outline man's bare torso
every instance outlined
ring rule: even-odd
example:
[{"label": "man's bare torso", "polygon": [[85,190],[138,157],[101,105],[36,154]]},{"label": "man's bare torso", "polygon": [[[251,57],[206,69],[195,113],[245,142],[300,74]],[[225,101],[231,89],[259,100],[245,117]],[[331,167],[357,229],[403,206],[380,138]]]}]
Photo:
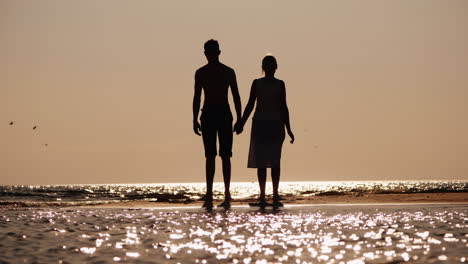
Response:
[{"label": "man's bare torso", "polygon": [[235,78],[235,74],[233,69],[221,63],[217,62],[218,63],[210,63],[202,67],[196,71],[196,81],[202,86],[204,93],[204,105],[217,105],[228,104],[228,90],[230,85]]}]

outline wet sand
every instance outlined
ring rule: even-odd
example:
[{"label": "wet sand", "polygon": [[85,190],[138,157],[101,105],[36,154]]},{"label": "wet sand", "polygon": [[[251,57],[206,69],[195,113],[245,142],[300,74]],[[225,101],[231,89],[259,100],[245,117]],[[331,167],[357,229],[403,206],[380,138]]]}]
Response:
[{"label": "wet sand", "polygon": [[[468,207],[467,203],[449,204],[358,204],[317,204],[286,206],[278,210],[253,208],[245,206],[236,206],[229,210],[219,209],[208,211],[198,206],[137,208],[102,208],[93,207],[55,208],[48,207],[32,208],[0,208],[0,263],[177,263],[383,263],[456,263],[465,262],[468,243],[466,234]],[[158,206],[158,203],[146,203],[152,206]]]},{"label": "wet sand", "polygon": [[[411,193],[403,194],[377,194],[355,195],[326,195],[303,197],[283,197],[282,202],[286,205],[315,205],[322,204],[326,205],[341,204],[428,204],[468,204],[468,193]],[[84,206],[89,207],[99,208],[103,207],[108,208],[142,208],[165,207],[182,207],[195,206],[201,207],[203,201],[191,201],[187,202],[183,200],[178,200],[171,202],[136,201],[124,202],[120,202],[107,204]],[[247,199],[237,200],[235,198],[231,205],[235,206],[246,205],[250,202],[255,201],[254,199]],[[214,200],[214,206],[222,202],[222,200]]]}]

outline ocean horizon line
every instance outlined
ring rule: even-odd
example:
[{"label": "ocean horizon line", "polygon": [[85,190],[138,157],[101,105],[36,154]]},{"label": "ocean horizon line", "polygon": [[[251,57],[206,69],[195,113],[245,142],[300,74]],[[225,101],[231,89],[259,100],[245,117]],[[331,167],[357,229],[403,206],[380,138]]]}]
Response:
[{"label": "ocean horizon line", "polygon": [[[190,184],[207,184],[203,181],[198,182],[136,182],[138,183],[132,182],[108,183],[65,183],[43,184],[0,184],[0,186],[63,186],[67,185],[69,186],[92,185],[150,185],[158,185],[165,184],[169,185]],[[429,180],[422,180],[418,179],[416,180],[334,180],[330,181],[322,180],[300,181],[293,181],[295,180],[287,181],[281,181],[280,184],[285,183],[298,183],[296,184],[305,183],[339,183],[337,182],[346,183],[357,183],[380,182],[384,183],[399,182],[403,183],[406,182],[468,182],[468,179],[437,180],[433,179]],[[231,181],[231,183],[257,183],[256,179],[251,181]],[[214,184],[223,184],[223,181],[214,181]]]}]

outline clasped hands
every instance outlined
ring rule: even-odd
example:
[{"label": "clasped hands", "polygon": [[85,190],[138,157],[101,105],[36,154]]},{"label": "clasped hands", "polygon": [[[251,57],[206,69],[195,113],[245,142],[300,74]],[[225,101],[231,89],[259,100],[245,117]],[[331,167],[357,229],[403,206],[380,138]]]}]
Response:
[{"label": "clasped hands", "polygon": [[[238,135],[242,133],[244,128],[244,122],[241,121],[243,120],[237,120],[233,128],[233,132],[234,132]],[[199,122],[198,121],[194,121],[193,124],[193,129],[196,135],[201,135],[201,127]],[[290,138],[291,139],[290,142],[292,144],[294,143],[295,139],[293,132],[289,129],[287,131]]]},{"label": "clasped hands", "polygon": [[238,135],[242,133],[243,131],[244,126],[244,122],[241,121],[243,120],[237,120],[237,121],[234,126],[233,128],[233,132],[234,132]]}]

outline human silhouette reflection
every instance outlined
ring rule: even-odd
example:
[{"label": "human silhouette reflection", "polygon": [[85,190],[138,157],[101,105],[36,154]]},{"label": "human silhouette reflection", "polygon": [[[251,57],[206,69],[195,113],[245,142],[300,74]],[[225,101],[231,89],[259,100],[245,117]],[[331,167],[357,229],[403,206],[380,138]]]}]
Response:
[{"label": "human silhouette reflection", "polygon": [[248,168],[257,168],[260,191],[259,201],[250,205],[264,207],[268,205],[265,199],[265,189],[267,172],[267,168],[271,168],[271,174],[273,185],[273,207],[282,207],[283,205],[280,201],[280,197],[278,191],[280,176],[280,165],[282,145],[285,137],[284,127],[286,127],[287,132],[291,139],[290,143],[294,142],[294,135],[291,129],[289,116],[289,112],[286,100],[286,91],[285,82],[274,77],[277,67],[277,62],[274,56],[265,56],[262,61],[262,68],[265,74],[264,78],[254,80],[252,84],[249,100],[244,111],[241,121],[236,125],[235,130],[237,134],[240,134],[256,103],[256,109],[253,117],[248,162]]},{"label": "human silhouette reflection", "polygon": [[[219,155],[222,160],[222,165],[225,190],[225,199],[219,206],[229,208],[231,199],[230,191],[231,169],[231,164],[230,159],[232,155],[233,132],[232,123],[233,119],[228,100],[228,91],[230,86],[232,94],[238,122],[240,120],[242,107],[237,84],[235,71],[231,68],[221,63],[219,60],[220,51],[218,41],[211,39],[204,44],[204,52],[208,62],[207,64],[196,71],[195,76],[195,87],[193,102],[193,129],[196,135],[202,135],[205,152],[206,162],[206,179],[207,189],[205,197],[203,207],[212,208],[213,204],[213,183],[215,171],[215,158],[217,154],[217,138],[219,142]],[[204,102],[201,117],[201,126],[198,119],[202,89],[204,93]]]}]

